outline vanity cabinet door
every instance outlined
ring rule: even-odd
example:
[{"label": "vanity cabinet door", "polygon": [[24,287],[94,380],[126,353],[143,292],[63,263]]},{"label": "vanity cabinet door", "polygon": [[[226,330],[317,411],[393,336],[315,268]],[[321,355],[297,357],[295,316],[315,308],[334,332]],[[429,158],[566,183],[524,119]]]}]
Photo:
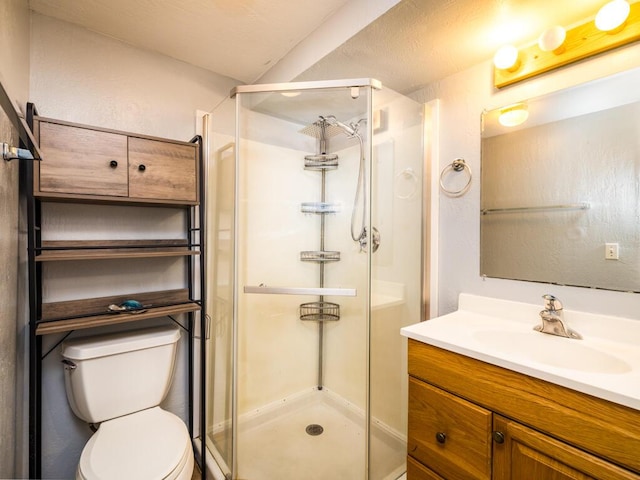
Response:
[{"label": "vanity cabinet door", "polygon": [[506,418],[494,414],[494,431],[502,434],[504,441],[500,443],[494,443],[494,480],[520,480],[524,479],[547,480],[632,480],[640,480],[640,476],[545,435]]},{"label": "vanity cabinet door", "polygon": [[491,478],[491,440],[492,412],[414,378],[409,376],[408,454],[444,478],[462,480],[487,480]]},{"label": "vanity cabinet door", "polygon": [[46,122],[39,122],[39,137],[43,160],[37,163],[36,178],[36,192],[60,194],[99,195],[127,197],[128,193],[127,136],[119,134],[79,127]]},{"label": "vanity cabinet door", "polygon": [[415,460],[411,456],[407,456],[407,480],[446,480]]},{"label": "vanity cabinet door", "polygon": [[187,145],[134,137],[129,137],[129,196],[133,199],[149,199],[197,202],[196,147],[192,145]]}]

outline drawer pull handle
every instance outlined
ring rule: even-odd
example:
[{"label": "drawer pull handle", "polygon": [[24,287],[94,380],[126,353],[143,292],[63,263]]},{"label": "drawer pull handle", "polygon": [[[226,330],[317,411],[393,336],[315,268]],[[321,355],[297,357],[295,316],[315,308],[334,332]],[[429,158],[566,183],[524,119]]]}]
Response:
[{"label": "drawer pull handle", "polygon": [[142,164],[138,166],[138,170],[140,171],[144,171],[146,170],[146,166],[143,164]]},{"label": "drawer pull handle", "polygon": [[435,436],[436,439],[438,443],[443,444],[446,442],[446,434],[442,432],[437,432]]},{"label": "drawer pull handle", "polygon": [[114,160],[111,160],[109,164],[111,168],[116,168],[118,166],[118,162]]},{"label": "drawer pull handle", "polygon": [[492,436],[493,436],[494,441],[499,444],[503,444],[505,440],[504,434],[502,432],[498,431],[494,431]]}]

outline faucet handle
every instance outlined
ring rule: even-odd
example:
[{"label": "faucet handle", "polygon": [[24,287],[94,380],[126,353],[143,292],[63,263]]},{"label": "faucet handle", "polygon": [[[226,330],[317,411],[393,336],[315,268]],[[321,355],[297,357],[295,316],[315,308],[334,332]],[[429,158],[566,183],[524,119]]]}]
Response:
[{"label": "faucet handle", "polygon": [[561,303],[559,299],[550,294],[546,294],[541,297],[544,299],[545,303],[545,309],[551,311],[558,311],[563,309],[562,303]]}]

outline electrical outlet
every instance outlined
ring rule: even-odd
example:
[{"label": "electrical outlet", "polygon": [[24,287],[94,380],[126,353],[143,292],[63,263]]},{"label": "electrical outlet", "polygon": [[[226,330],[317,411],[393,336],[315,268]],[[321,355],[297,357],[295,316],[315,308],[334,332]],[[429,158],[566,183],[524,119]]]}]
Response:
[{"label": "electrical outlet", "polygon": [[612,260],[618,260],[619,258],[619,244],[617,243],[605,243],[605,259]]}]

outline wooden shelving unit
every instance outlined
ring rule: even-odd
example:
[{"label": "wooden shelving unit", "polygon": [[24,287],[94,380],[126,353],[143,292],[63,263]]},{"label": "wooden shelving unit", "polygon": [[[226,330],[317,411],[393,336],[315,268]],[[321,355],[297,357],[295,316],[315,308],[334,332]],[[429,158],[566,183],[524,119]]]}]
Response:
[{"label": "wooden shelving unit", "polygon": [[[194,437],[194,343],[200,344],[200,432],[206,432],[204,405],[205,380],[204,361],[206,352],[203,338],[195,342],[195,320],[199,318],[200,332],[205,330],[203,301],[205,272],[203,236],[199,226],[204,225],[201,138],[196,136],[191,142],[182,142],[75,124],[36,116],[35,108],[29,103],[27,118],[43,153],[42,161],[29,164],[22,173],[29,188],[27,200],[29,260],[30,346],[30,433],[29,478],[41,478],[42,436],[42,362],[51,350],[43,354],[42,339],[44,335],[58,335],[63,338],[75,331],[142,321],[180,317],[180,324],[188,333],[189,430]],[[99,239],[42,240],[48,235],[42,231],[43,203],[108,204],[121,207],[165,207],[179,211],[184,217],[184,231],[176,238],[162,239]],[[77,268],[79,280],[84,270],[97,263],[123,259],[133,261],[118,264],[124,278],[128,272],[136,271],[136,259],[162,261],[171,257],[185,260],[179,279],[169,283],[184,283],[183,288],[146,292],[125,292],[121,294],[52,302],[43,301],[45,286],[43,268],[50,265],[46,282],[55,282],[56,269],[52,266],[58,262],[66,262],[65,273]],[[133,299],[141,303],[140,311],[114,311],[108,307]],[[202,444],[200,462],[203,467],[205,448]]]}]

